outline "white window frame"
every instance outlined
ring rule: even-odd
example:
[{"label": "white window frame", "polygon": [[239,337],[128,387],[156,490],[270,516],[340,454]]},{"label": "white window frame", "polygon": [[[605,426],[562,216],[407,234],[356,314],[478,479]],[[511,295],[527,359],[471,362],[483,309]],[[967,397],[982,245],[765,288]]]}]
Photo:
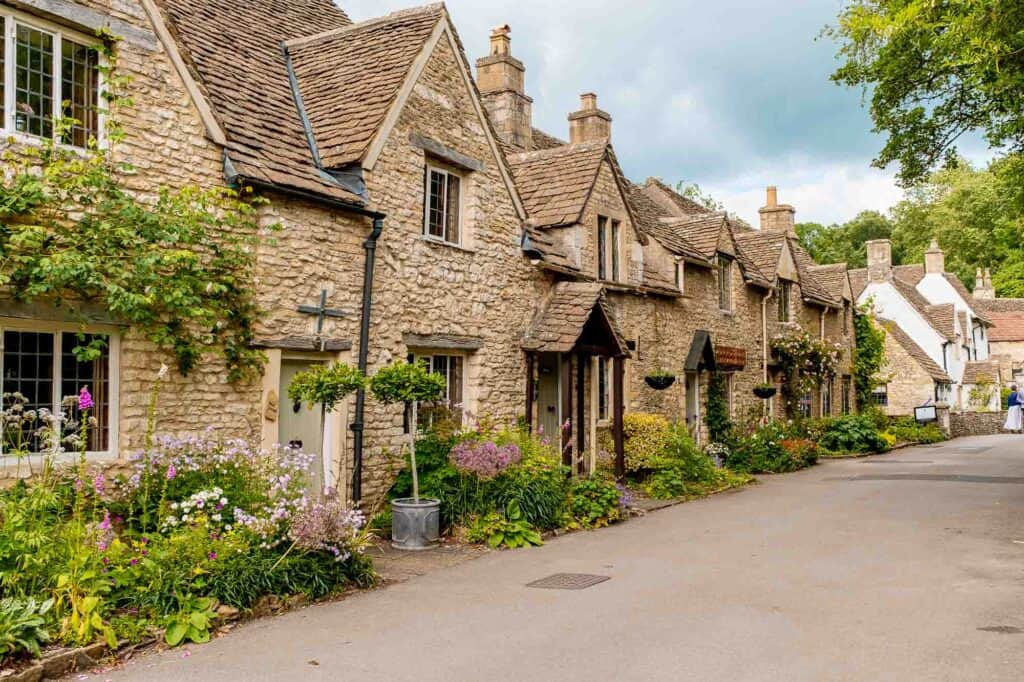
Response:
[{"label": "white window frame", "polygon": [[[464,243],[464,209],[467,184],[467,179],[465,175],[435,163],[428,161],[426,165],[422,236],[426,239],[437,243],[460,246]],[[433,173],[441,174],[445,179],[444,186],[445,193],[444,197],[443,224],[447,225],[449,211],[448,192],[449,183],[448,178],[452,176],[459,179],[459,194],[457,212],[456,241],[451,241],[445,238],[430,233],[431,177]]]},{"label": "white window frame", "polygon": [[[449,351],[441,349],[418,351],[410,349],[409,353],[415,363],[426,362],[428,372],[433,372],[434,357],[459,358],[462,366],[460,385],[460,393],[462,397],[462,403],[458,406],[447,404],[449,410],[459,409],[464,421],[467,414],[467,381],[468,355],[457,351]],[[448,395],[450,391],[450,374],[446,379],[446,390],[444,402],[448,404]]]},{"label": "white window frame", "polygon": [[[16,79],[17,55],[15,45],[17,25],[53,35],[53,67],[52,78],[54,89],[52,118],[54,122],[63,116],[62,77],[62,42],[65,37],[79,44],[98,47],[100,43],[95,37],[63,27],[30,14],[0,5],[0,15],[4,20],[4,29],[0,41],[0,49],[5,51],[4,71],[3,104],[4,115],[0,127],[5,135],[23,143],[38,145],[43,138],[16,129]],[[106,81],[103,70],[109,63],[103,54],[99,52],[98,61],[100,69],[97,79],[97,144],[105,145],[106,114],[103,98]],[[72,149],[83,149],[66,143],[60,143],[61,147]]]},{"label": "white window frame", "polygon": [[[86,458],[97,461],[116,460],[119,452],[120,355],[121,341],[120,330],[116,327],[93,325],[84,327],[66,324],[21,320],[0,319],[0,393],[4,389],[2,379],[4,375],[3,358],[3,332],[12,331],[54,335],[53,402],[50,408],[55,414],[60,411],[62,399],[59,388],[62,381],[61,362],[62,335],[79,333],[105,335],[108,341],[108,390],[110,395],[108,410],[109,437],[106,451],[87,451]],[[55,459],[56,463],[74,462],[79,456],[77,452],[64,452]],[[22,459],[22,463],[29,462],[34,468],[43,463],[43,454],[33,454]],[[0,469],[17,467],[17,462],[4,456],[0,463]]]}]

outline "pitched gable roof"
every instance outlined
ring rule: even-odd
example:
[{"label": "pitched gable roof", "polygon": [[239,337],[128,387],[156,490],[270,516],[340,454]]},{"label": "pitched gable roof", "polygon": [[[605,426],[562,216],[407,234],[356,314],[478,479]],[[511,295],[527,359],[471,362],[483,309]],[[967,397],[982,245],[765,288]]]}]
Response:
[{"label": "pitched gable roof", "polygon": [[809,268],[810,272],[823,288],[827,290],[832,297],[837,300],[849,300],[847,286],[849,282],[847,274],[847,267],[845,263],[837,264],[815,265]]},{"label": "pitched gable roof", "polygon": [[509,155],[510,166],[528,215],[537,227],[550,227],[574,224],[580,220],[592,187],[596,181],[600,167],[606,156],[607,143],[601,142],[561,146],[546,150]]},{"label": "pitched gable roof", "polygon": [[878,318],[878,321],[884,329],[933,380],[945,383],[952,383],[951,377],[929,356],[920,347],[899,325],[892,321]]},{"label": "pitched gable roof", "polygon": [[227,139],[226,152],[236,175],[275,185],[311,192],[352,203],[362,203],[356,194],[321,174],[313,163],[302,123],[295,106],[281,45],[282,41],[341,28],[352,24],[346,14],[329,0],[220,0],[213,2],[198,0],[157,0],[173,36],[194,78],[209,100]]},{"label": "pitched gable roof", "polygon": [[626,186],[628,200],[639,229],[656,239],[661,245],[674,254],[690,260],[706,261],[696,246],[687,239],[682,230],[675,230],[666,225],[661,221],[671,216],[645,193],[639,186],[627,181]]},{"label": "pitched gable roof", "polygon": [[962,384],[1000,383],[999,368],[999,363],[996,361],[973,361],[965,363]]},{"label": "pitched gable roof", "polygon": [[651,198],[669,210],[675,215],[689,215],[713,212],[708,207],[685,197],[661,181],[655,178],[648,178],[644,184],[643,191]]},{"label": "pitched gable roof", "polygon": [[925,308],[926,317],[935,329],[939,331],[948,341],[953,342],[956,336],[955,329],[955,305],[949,302],[948,304],[930,305]]},{"label": "pitched gable roof", "polygon": [[812,269],[815,265],[814,260],[797,239],[787,238],[799,275],[802,295],[813,302],[833,306],[841,304],[842,296],[833,296],[829,289],[820,282]]},{"label": "pitched gable roof", "polygon": [[980,300],[975,301],[975,307],[983,309],[986,315],[992,322],[993,326],[988,332],[989,342],[1009,342],[1024,341],[1024,298],[1008,299],[998,299]]},{"label": "pitched gable roof", "polygon": [[773,282],[775,280],[786,239],[784,235],[779,234],[763,233],[758,231],[737,233],[735,239],[740,252],[762,273]]},{"label": "pitched gable roof", "polygon": [[288,41],[285,46],[290,55],[304,106],[312,128],[323,167],[334,168],[361,161],[393,105],[415,62],[444,17],[444,5],[436,4],[399,12],[309,37]]},{"label": "pitched gable roof", "polygon": [[570,353],[577,345],[589,324],[595,323],[604,332],[619,355],[628,357],[629,353],[624,339],[616,326],[613,315],[605,300],[604,288],[601,284],[585,282],[559,282],[555,286],[550,298],[526,335],[522,345],[527,351]]}]

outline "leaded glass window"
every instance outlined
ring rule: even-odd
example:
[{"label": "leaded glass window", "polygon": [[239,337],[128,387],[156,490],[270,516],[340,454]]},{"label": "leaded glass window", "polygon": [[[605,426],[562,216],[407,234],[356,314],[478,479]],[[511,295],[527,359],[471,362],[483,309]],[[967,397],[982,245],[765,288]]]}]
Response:
[{"label": "leaded glass window", "polygon": [[62,42],[61,92],[63,117],[74,121],[63,137],[65,143],[80,147],[86,147],[90,138],[98,138],[98,54],[94,48],[74,42],[65,38]]},{"label": "leaded glass window", "polygon": [[54,86],[53,82],[54,56],[54,38],[52,34],[23,25],[17,24],[15,34],[15,126],[18,131],[41,137],[49,137],[53,135]]}]

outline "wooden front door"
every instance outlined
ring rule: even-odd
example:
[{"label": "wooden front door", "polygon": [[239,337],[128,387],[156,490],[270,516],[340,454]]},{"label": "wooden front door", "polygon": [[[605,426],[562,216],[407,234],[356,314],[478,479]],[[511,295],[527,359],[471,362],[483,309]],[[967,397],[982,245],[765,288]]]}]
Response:
[{"label": "wooden front door", "polygon": [[288,398],[288,387],[296,374],[309,369],[314,365],[323,363],[309,361],[284,359],[281,363],[279,415],[278,419],[279,431],[279,441],[281,445],[295,447],[316,456],[310,470],[309,492],[313,497],[320,497],[325,487],[325,471],[327,467],[324,461],[324,450],[321,438],[321,407],[317,405],[310,409],[308,405],[297,405]]},{"label": "wooden front door", "polygon": [[552,353],[538,354],[537,369],[537,404],[539,433],[556,445],[560,443],[561,426],[560,355]]}]

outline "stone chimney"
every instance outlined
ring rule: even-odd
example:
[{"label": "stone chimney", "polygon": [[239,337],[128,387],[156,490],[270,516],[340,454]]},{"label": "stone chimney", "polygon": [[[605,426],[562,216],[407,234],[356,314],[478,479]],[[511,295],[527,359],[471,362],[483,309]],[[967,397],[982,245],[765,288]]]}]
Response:
[{"label": "stone chimney", "polygon": [[766,192],[767,196],[766,205],[759,210],[761,230],[766,233],[781,233],[796,238],[795,223],[795,209],[792,205],[779,204],[777,188],[769,185]]},{"label": "stone chimney", "polygon": [[532,108],[532,99],[524,94],[525,66],[511,55],[510,26],[504,25],[491,30],[489,55],[477,60],[477,82],[483,103],[489,114],[496,132],[503,141],[530,151],[533,145]]},{"label": "stone chimney", "polygon": [[945,272],[944,265],[944,253],[938,245],[937,240],[933,239],[928,250],[925,253],[925,270],[926,274],[942,274]]},{"label": "stone chimney", "polygon": [[873,282],[891,281],[893,275],[892,266],[891,241],[887,239],[881,240],[871,240],[866,243],[869,280]]},{"label": "stone chimney", "polygon": [[980,267],[977,271],[975,288],[973,292],[974,299],[991,300],[996,298],[994,287],[992,283],[991,274],[989,269],[982,270]]},{"label": "stone chimney", "polygon": [[597,107],[597,95],[592,93],[585,93],[581,95],[581,109],[569,115],[570,129],[570,143],[575,144],[605,140],[610,140],[612,119],[610,115]]}]

